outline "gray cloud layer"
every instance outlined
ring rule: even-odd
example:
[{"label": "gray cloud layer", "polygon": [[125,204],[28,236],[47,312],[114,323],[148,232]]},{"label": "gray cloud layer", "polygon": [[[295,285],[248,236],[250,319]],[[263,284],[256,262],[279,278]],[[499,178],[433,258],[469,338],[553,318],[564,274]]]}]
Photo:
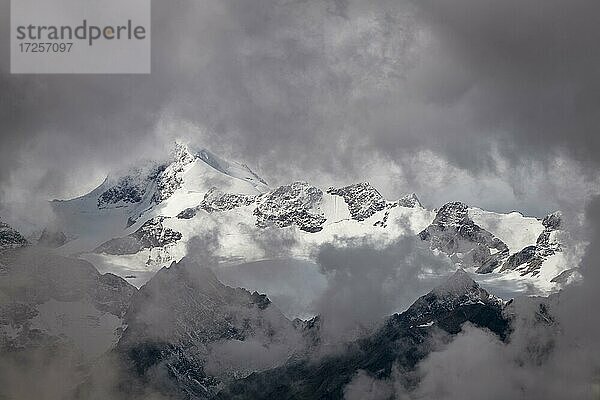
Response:
[{"label": "gray cloud layer", "polygon": [[434,255],[413,237],[404,237],[384,248],[377,248],[369,242],[350,242],[341,247],[330,245],[323,245],[317,257],[317,261],[321,270],[328,277],[328,286],[315,303],[315,309],[323,320],[323,336],[330,340],[350,339],[361,333],[367,332],[382,321],[384,317],[406,309],[414,300],[428,291],[439,279],[427,279],[427,274],[443,276],[454,269],[445,259]]}]

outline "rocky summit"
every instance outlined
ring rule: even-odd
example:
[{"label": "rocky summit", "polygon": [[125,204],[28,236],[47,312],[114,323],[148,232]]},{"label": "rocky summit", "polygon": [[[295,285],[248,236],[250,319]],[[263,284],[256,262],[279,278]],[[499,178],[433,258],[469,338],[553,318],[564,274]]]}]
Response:
[{"label": "rocky summit", "polygon": [[491,233],[477,225],[468,215],[468,206],[459,202],[452,202],[446,204],[439,209],[431,225],[418,234],[421,239],[429,242],[432,249],[441,251],[449,256],[460,266],[466,268],[475,268],[477,273],[488,273],[499,267],[509,254],[509,249],[507,245]]},{"label": "rocky summit", "polygon": [[30,243],[17,231],[4,222],[0,221],[0,250],[17,248],[26,246]]}]

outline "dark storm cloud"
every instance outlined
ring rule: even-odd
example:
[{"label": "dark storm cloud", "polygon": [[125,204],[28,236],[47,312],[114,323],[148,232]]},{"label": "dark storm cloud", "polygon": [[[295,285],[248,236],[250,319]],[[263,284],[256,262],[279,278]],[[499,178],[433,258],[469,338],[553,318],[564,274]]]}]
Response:
[{"label": "dark storm cloud", "polygon": [[[345,106],[362,81],[383,85],[388,77],[396,75],[402,49],[409,40],[408,29],[390,29],[391,23],[398,20],[398,11],[368,10],[364,22],[348,16],[349,6],[346,1],[304,2],[261,1],[250,4],[242,2],[202,2],[180,1],[154,3],[152,35],[153,45],[152,74],[148,76],[96,75],[8,75],[8,58],[3,58],[0,67],[2,135],[0,181],[6,187],[24,185],[20,172],[34,182],[32,192],[53,195],[63,193],[74,170],[113,169],[145,156],[164,152],[165,144],[177,137],[188,138],[233,154],[250,164],[270,166],[273,171],[307,170],[309,165],[340,171],[342,166],[349,167],[348,158],[359,148],[345,139]],[[2,0],[2,49],[8,51],[8,0]],[[29,170],[32,164],[46,172],[33,174]],[[335,149],[338,157],[326,157]]]},{"label": "dark storm cloud", "polygon": [[[598,126],[597,105],[599,58],[595,43],[597,5],[595,1],[549,2],[436,1],[415,2],[379,0],[367,3],[353,0],[293,1],[261,0],[250,2],[179,0],[153,3],[151,76],[8,75],[8,57],[0,62],[2,136],[0,180],[4,188],[23,186],[44,197],[70,193],[93,174],[98,175],[141,158],[162,153],[174,137],[188,138],[254,166],[271,182],[319,177],[324,171],[337,180],[365,179],[393,162],[402,166],[405,188],[420,188],[436,207],[441,188],[426,184],[432,176],[423,172],[419,151],[429,151],[454,166],[489,180],[500,175],[514,193],[498,190],[496,197],[524,196],[531,210],[532,177],[525,182],[509,176],[526,171],[545,173],[544,168],[561,151],[596,168],[599,140],[592,130]],[[2,12],[1,48],[8,52],[8,12]],[[455,196],[474,201],[470,186]],[[508,171],[499,169],[498,157],[511,160]],[[375,172],[364,168],[376,159]],[[7,11],[8,0],[1,0],[2,11]],[[452,179],[444,169],[434,173]],[[506,210],[510,205],[494,204]]]},{"label": "dark storm cloud", "polygon": [[[60,193],[65,180],[79,168],[84,168],[89,172],[93,168],[105,168],[106,164],[122,165],[133,149],[139,149],[142,156],[147,153],[149,144],[144,138],[151,138],[158,114],[169,89],[157,79],[150,84],[149,76],[98,75],[9,75],[9,56],[4,56],[0,63],[0,183],[5,184],[14,170],[38,167],[47,170],[47,175],[37,178],[41,186],[48,175],[55,177],[47,187],[34,188],[43,193]],[[0,5],[0,49],[4,55],[9,55],[9,1],[1,0]],[[156,147],[156,140],[151,144]]]},{"label": "dark storm cloud", "polygon": [[[591,1],[560,2],[561,1],[491,1],[419,2],[420,17],[427,22],[448,52],[450,61],[467,70],[472,77],[464,93],[472,93],[472,101],[465,102],[466,95],[455,96],[453,101],[461,101],[478,116],[477,121],[483,127],[498,127],[495,137],[500,137],[503,155],[513,163],[526,158],[551,160],[552,152],[564,152],[578,162],[589,178],[597,179],[599,142],[597,130],[600,76],[600,53],[595,43],[599,31],[594,17],[600,13],[600,3]],[[558,325],[541,331],[527,324],[517,326],[508,346],[480,330],[468,329],[443,352],[433,354],[422,366],[425,377],[416,395],[453,399],[473,397],[543,399],[596,398],[600,392],[600,351],[597,338],[600,333],[600,322],[589,306],[596,303],[600,287],[600,258],[597,243],[600,238],[600,200],[596,198],[591,201],[584,218],[587,228],[584,232],[576,232],[591,241],[580,267],[584,277],[583,284],[568,288],[560,294],[558,303],[550,307]],[[527,358],[528,353],[536,349],[545,355],[544,359]],[[568,201],[567,213],[576,212],[578,205]],[[473,357],[465,356],[473,347],[479,350]],[[556,336],[549,339],[549,331],[555,331]],[[570,195],[582,201],[586,196]],[[564,176],[559,182],[569,182]]]},{"label": "dark storm cloud", "polygon": [[[413,237],[404,237],[382,248],[378,248],[368,241],[351,241],[337,245],[325,245],[320,248],[317,260],[322,272],[327,276],[328,286],[315,303],[315,308],[323,321],[323,335],[326,340],[348,340],[371,329],[385,317],[405,309],[417,298],[425,293],[439,281],[439,277],[445,275],[454,269],[446,260],[434,255]],[[438,277],[427,279],[428,274]]]},{"label": "dark storm cloud", "polygon": [[[600,120],[596,110],[600,102],[598,95],[600,87],[600,54],[596,41],[599,30],[596,17],[600,12],[600,4],[592,0],[576,0],[571,2],[530,0],[525,2],[513,0],[499,2],[490,0],[478,1],[458,0],[449,2],[433,0],[417,1],[420,12],[419,16],[429,25],[445,50],[444,54],[449,59],[442,65],[445,70],[441,78],[447,78],[455,74],[466,76],[461,85],[461,90],[456,90],[446,98],[447,103],[463,102],[472,112],[483,133],[496,131],[512,155],[520,157],[527,153],[545,158],[557,149],[563,149],[584,162],[593,162],[597,167],[600,139],[596,133]],[[432,87],[433,93],[440,94],[433,81]],[[433,100],[440,100],[435,94]]]}]

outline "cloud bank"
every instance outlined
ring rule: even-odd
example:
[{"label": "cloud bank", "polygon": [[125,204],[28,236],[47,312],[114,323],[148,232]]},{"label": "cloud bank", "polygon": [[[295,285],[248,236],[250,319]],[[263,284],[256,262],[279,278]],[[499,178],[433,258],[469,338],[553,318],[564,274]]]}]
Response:
[{"label": "cloud bank", "polygon": [[[420,2],[379,0],[367,3],[350,0],[295,1],[261,0],[249,5],[227,0],[219,2],[178,0],[153,4],[152,38],[153,42],[152,74],[147,76],[92,76],[8,75],[8,59],[0,61],[1,119],[0,181],[4,206],[19,204],[14,193],[19,192],[19,198],[71,196],[90,188],[107,172],[142,158],[158,156],[177,137],[187,138],[253,166],[271,182],[283,183],[296,178],[345,182],[360,179],[379,180],[392,197],[417,189],[433,207],[452,198],[474,203],[483,197],[484,206],[503,210],[520,209],[541,215],[563,204],[558,177],[567,177],[574,190],[597,192],[598,140],[596,136],[600,55],[593,42],[598,29],[595,19],[599,6],[593,0],[559,1],[441,1],[429,0]],[[8,38],[8,13],[2,11],[1,37]],[[0,10],[8,11],[8,0],[1,0]],[[7,39],[1,40],[0,49],[7,49]]]}]

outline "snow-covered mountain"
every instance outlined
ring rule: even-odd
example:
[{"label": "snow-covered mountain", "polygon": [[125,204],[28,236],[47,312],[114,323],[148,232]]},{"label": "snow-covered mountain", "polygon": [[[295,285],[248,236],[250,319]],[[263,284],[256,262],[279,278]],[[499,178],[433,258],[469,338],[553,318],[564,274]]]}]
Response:
[{"label": "snow-covered mountain", "polygon": [[197,250],[193,238],[216,234],[220,245],[211,252],[224,266],[276,258],[310,260],[323,243],[343,244],[352,239],[367,239],[382,247],[405,235],[418,235],[434,252],[444,254],[459,267],[479,274],[484,279],[499,278],[512,280],[524,287],[535,287],[544,292],[551,292],[568,280],[571,268],[562,252],[559,212],[542,219],[524,216],[517,212],[506,214],[489,212],[457,202],[446,203],[438,210],[425,209],[414,193],[392,201],[385,199],[376,188],[366,182],[323,189],[302,181],[271,187],[246,165],[225,160],[209,151],[178,144],[169,161],[150,162],[114,177],[109,177],[94,191],[77,199],[52,202],[67,242],[58,249],[65,254],[74,254],[94,264],[100,271],[111,272],[124,277],[139,288],[157,271]]},{"label": "snow-covered mountain", "polygon": [[[413,326],[422,327],[428,326],[446,319],[459,307],[466,307],[480,305],[484,305],[496,310],[501,311],[505,304],[504,301],[490,294],[471,278],[463,269],[459,269],[452,275],[446,281],[415,301],[403,314],[403,318]],[[456,328],[460,327],[460,323]]]},{"label": "snow-covered mountain", "polygon": [[[127,327],[115,349],[125,365],[132,366],[132,373],[122,374],[147,383],[144,389],[186,398],[202,399],[212,397],[225,382],[242,378],[256,371],[272,368],[284,363],[300,344],[299,337],[293,324],[270,301],[266,295],[226,286],[220,282],[209,268],[185,258],[169,267],[161,269],[133,298],[125,319]],[[136,394],[135,385],[123,385],[130,398]]]}]

